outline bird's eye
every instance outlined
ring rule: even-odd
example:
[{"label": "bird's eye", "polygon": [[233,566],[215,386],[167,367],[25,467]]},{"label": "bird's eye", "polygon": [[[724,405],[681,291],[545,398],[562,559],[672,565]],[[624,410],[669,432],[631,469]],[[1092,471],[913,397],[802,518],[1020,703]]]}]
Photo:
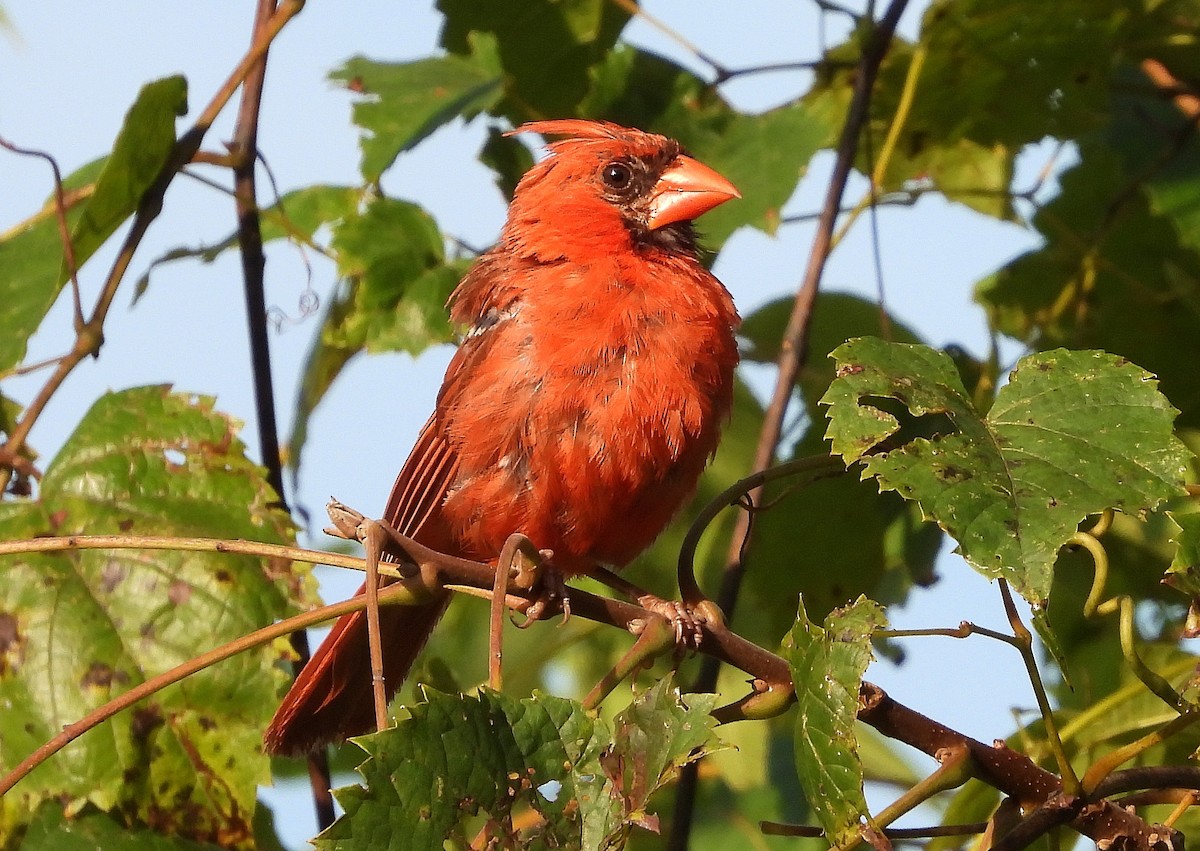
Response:
[{"label": "bird's eye", "polygon": [[632,172],[629,166],[620,162],[611,162],[603,167],[601,174],[602,181],[610,188],[618,191],[626,189],[632,180]]}]

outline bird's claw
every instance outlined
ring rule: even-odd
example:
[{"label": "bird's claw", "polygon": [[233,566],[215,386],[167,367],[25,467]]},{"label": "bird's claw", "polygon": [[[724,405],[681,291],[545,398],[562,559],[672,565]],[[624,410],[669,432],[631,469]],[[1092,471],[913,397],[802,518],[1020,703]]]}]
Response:
[{"label": "bird's claw", "polygon": [[724,623],[723,615],[715,603],[705,600],[697,604],[689,604],[682,601],[662,599],[652,595],[645,595],[638,598],[638,603],[641,607],[666,619],[672,624],[675,632],[675,645],[680,652],[694,652],[698,650],[703,641],[706,627]]},{"label": "bird's claw", "polygon": [[556,612],[561,612],[563,625],[569,620],[571,614],[569,592],[564,579],[561,574],[552,568],[541,571],[531,603],[525,611],[525,620],[515,625],[519,628],[526,629],[536,621],[550,617]]}]

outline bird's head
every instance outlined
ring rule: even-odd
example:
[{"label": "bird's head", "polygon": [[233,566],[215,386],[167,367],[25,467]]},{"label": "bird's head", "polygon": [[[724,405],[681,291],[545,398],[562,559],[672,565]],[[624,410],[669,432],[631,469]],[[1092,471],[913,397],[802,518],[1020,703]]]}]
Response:
[{"label": "bird's head", "polygon": [[605,122],[569,119],[529,122],[511,132],[567,137],[547,145],[551,154],[528,171],[516,188],[504,234],[543,260],[568,259],[576,252],[619,250],[623,247],[650,248],[697,256],[692,220],[727,200],[740,197],[736,188],[717,172],[683,153],[680,143],[666,137]]}]

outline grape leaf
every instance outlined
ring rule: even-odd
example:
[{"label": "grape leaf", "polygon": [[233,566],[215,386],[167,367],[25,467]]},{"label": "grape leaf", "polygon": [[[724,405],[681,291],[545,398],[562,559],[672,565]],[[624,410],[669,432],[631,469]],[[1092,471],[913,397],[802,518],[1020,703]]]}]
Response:
[{"label": "grape leaf", "polygon": [[531,807],[544,821],[521,832],[521,847],[542,848],[556,847],[607,848],[637,822],[654,825],[645,808],[649,796],[700,750],[713,747],[713,696],[689,695],[685,703],[664,679],[614,719],[612,729],[573,701],[541,695],[520,700],[486,689],[476,696],[457,696],[426,690],[425,700],[409,709],[411,716],[392,728],[354,740],[369,754],[359,769],[367,785],[346,787],[335,792],[346,814],[314,841],[319,849],[440,849],[448,838],[465,828],[467,819],[482,813],[503,821],[517,807]]},{"label": "grape leaf", "polygon": [[1182,491],[1184,468],[1191,454],[1171,432],[1176,411],[1157,390],[1153,377],[1123,359],[1102,353],[1061,350],[1025,357],[1012,372],[986,417],[977,414],[948,355],[926,348],[860,337],[834,351],[839,376],[821,401],[830,406],[827,436],[847,464],[862,462],[863,477],[876,476],[881,487],[920,502],[923,513],[957,540],[962,557],[987,577],[1004,577],[1031,603],[1041,606],[1048,597],[1056,554],[1086,516],[1111,508],[1140,515]]},{"label": "grape leaf", "polygon": [[797,701],[795,741],[796,764],[806,796],[817,815],[829,843],[849,848],[868,813],[863,788],[864,774],[854,727],[857,715],[859,687],[872,656],[870,643],[873,632],[886,624],[882,606],[862,596],[854,604],[831,612],[822,628],[808,620],[802,599],[797,620],[785,642],[784,653],[791,666]]},{"label": "grape leaf", "polygon": [[[249,557],[207,553],[119,549],[0,557],[0,706],[0,763],[10,768],[61,729],[122,692],[201,653],[286,616],[311,597],[306,571]],[[291,543],[294,530],[259,468],[246,459],[235,421],[212,410],[212,400],[149,387],[108,394],[98,400],[46,470],[38,499],[0,503],[0,538],[11,540],[47,535],[98,534],[201,536]],[[236,846],[251,843],[256,787],[270,775],[259,737],[286,676],[278,663],[291,655],[284,641],[275,646],[241,654],[160,692],[91,731],[30,774],[10,794],[31,812],[40,800],[60,798],[71,815],[88,803],[163,832]]]}]

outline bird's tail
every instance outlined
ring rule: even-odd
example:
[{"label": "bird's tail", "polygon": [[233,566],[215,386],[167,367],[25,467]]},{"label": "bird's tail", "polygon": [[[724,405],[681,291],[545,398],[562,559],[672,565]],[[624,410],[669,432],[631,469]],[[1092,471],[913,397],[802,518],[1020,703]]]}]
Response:
[{"label": "bird's tail", "polygon": [[[298,676],[263,736],[268,753],[302,755],[332,742],[372,731],[375,724],[366,614],[361,611],[339,618],[330,634]],[[380,608],[380,625],[384,664],[384,675],[389,699],[404,681],[417,656],[445,611],[451,595],[444,592],[429,603],[415,606],[386,606]]]}]

